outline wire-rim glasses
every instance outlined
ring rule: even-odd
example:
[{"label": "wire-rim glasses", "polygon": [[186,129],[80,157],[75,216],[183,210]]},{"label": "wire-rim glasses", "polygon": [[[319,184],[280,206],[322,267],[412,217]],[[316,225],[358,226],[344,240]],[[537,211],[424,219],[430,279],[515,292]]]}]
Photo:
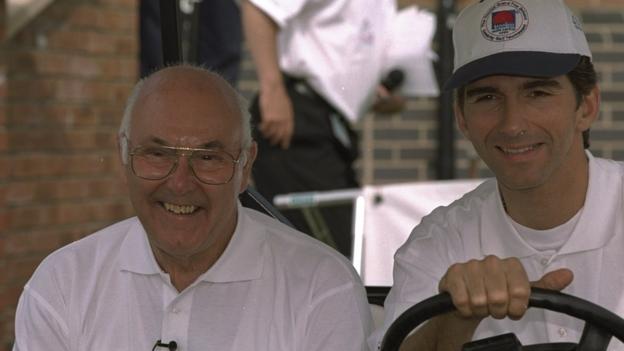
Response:
[{"label": "wire-rim glasses", "polygon": [[230,182],[234,175],[235,168],[242,158],[243,154],[241,151],[238,160],[228,153],[220,149],[197,148],[185,147],[177,147],[161,145],[155,146],[139,146],[133,149],[130,153],[130,158],[131,168],[133,172],[137,177],[148,180],[161,180],[172,174],[177,168],[180,156],[187,157],[190,169],[196,178],[203,183],[213,185],[221,185]]}]

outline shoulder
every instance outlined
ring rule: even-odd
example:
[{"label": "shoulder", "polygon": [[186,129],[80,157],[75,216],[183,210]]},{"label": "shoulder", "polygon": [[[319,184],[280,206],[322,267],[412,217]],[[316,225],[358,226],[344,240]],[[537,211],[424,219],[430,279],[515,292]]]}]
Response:
[{"label": "shoulder", "polygon": [[315,262],[329,262],[333,265],[344,267],[345,270],[351,271],[352,267],[348,260],[342,255],[332,248],[318,240],[257,211],[249,209],[245,209],[246,213],[256,226],[264,229],[267,235],[266,240],[273,254],[284,259],[292,259],[297,261],[310,263]]},{"label": "shoulder", "polygon": [[491,206],[497,205],[497,182],[494,178],[486,180],[471,191],[466,193],[456,200],[447,206],[441,206],[435,209],[428,215],[423,218],[420,224],[415,227],[411,236],[426,236],[437,229],[441,229],[458,226],[465,226],[470,221],[478,218],[483,211],[489,211]]},{"label": "shoulder", "polygon": [[254,210],[243,209],[256,230],[263,230],[265,234],[263,253],[263,278],[273,286],[288,292],[293,303],[310,312],[323,306],[332,306],[336,309],[340,308],[347,309],[349,313],[364,316],[364,321],[369,319],[369,311],[364,287],[352,264],[340,253],[316,239],[311,237]]},{"label": "shoulder", "polygon": [[609,173],[616,173],[620,175],[624,175],[624,162],[601,158],[595,157],[590,157],[590,167],[594,166],[594,168],[602,172]]},{"label": "shoulder", "polygon": [[467,252],[472,252],[480,248],[480,235],[485,221],[495,215],[501,206],[498,197],[497,183],[495,179],[488,179],[475,188],[447,206],[438,207],[428,215],[424,217],[418,225],[414,227],[408,238],[398,250],[395,255],[395,270],[397,264],[407,266],[411,269],[417,265],[429,266],[435,261],[453,262],[463,259]]},{"label": "shoulder", "polygon": [[294,229],[274,219],[254,210],[248,209],[244,209],[247,215],[254,224],[254,228],[263,228],[266,234],[266,243],[271,253],[273,259],[282,262],[285,270],[302,271],[321,274],[325,268],[329,271],[325,273],[342,276],[344,278],[355,278],[356,274],[350,262],[342,255],[332,248],[318,240]]},{"label": "shoulder", "polygon": [[41,263],[31,278],[28,284],[32,286],[37,287],[40,283],[45,285],[52,280],[63,286],[62,282],[90,274],[98,270],[106,267],[110,267],[111,261],[114,257],[118,255],[119,250],[126,236],[133,226],[138,223],[138,219],[134,218],[129,218],[100,230],[81,239],[71,243],[55,251],[46,257]]}]

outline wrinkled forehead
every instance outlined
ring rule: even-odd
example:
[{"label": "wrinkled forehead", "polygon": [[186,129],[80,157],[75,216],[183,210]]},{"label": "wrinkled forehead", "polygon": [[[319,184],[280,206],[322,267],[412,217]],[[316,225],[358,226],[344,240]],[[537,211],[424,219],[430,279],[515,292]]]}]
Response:
[{"label": "wrinkled forehead", "polygon": [[131,139],[142,139],[155,137],[173,144],[185,144],[185,146],[198,146],[193,144],[201,144],[217,142],[225,145],[240,144],[241,134],[241,116],[237,104],[235,95],[220,77],[202,72],[183,71],[165,72],[147,80],[137,99],[133,114],[131,132]]}]

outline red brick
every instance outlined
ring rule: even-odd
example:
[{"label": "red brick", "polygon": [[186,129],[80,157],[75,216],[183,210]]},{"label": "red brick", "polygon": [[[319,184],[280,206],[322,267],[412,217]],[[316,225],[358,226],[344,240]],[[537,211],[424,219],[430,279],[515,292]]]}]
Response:
[{"label": "red brick", "polygon": [[42,177],[79,176],[97,176],[112,171],[112,162],[118,162],[116,155],[110,154],[105,154],[99,155],[95,154],[75,155],[39,154],[33,155],[23,155],[15,156],[11,162],[12,166],[10,171],[10,175],[17,180],[20,179],[32,179]]},{"label": "red brick", "polygon": [[[20,151],[37,151],[92,150],[111,149],[116,147],[116,130],[111,128],[107,130],[78,130],[74,129],[68,130],[50,130],[46,128],[41,129],[19,130],[12,130],[8,138],[8,144],[11,150]],[[0,131],[0,142],[2,139],[2,135]]]},{"label": "red brick", "polygon": [[11,226],[10,221],[10,219],[7,212],[4,210],[0,209],[0,233],[6,233],[10,227]]},{"label": "red brick", "polygon": [[10,170],[9,171],[9,166],[11,163],[8,158],[7,156],[0,154],[0,182],[3,182],[7,180],[9,176]]},{"label": "red brick", "polygon": [[126,216],[130,210],[126,201],[112,199],[114,200],[94,201],[87,203],[62,202],[49,206],[37,206],[12,208],[7,211],[11,219],[9,231],[23,231],[33,229],[52,228],[56,226],[66,226],[94,222],[111,222],[117,220]]},{"label": "red brick", "polygon": [[125,11],[138,9],[139,8],[138,1],[140,0],[94,0],[94,2],[101,5],[102,6],[106,6],[118,9],[122,9]]},{"label": "red brick", "polygon": [[4,63],[1,67],[3,68],[1,69],[0,70],[0,100],[4,100],[6,98],[7,94],[7,83],[6,74],[4,68]]},{"label": "red brick", "polygon": [[[16,234],[7,236],[5,246],[5,255],[11,257],[23,257],[35,255],[43,256],[53,251],[61,246],[58,236],[35,234],[28,232]],[[7,275],[6,279],[9,280],[13,277]]]},{"label": "red brick", "polygon": [[[1,124],[0,125],[0,153],[6,152],[8,149],[8,140],[9,138],[5,127]],[[1,105],[0,107],[1,109]]]},{"label": "red brick", "polygon": [[95,32],[86,32],[66,30],[51,33],[48,37],[48,47],[51,49],[60,49],[77,54],[83,53],[94,54],[110,54],[119,57],[126,57],[131,58],[138,54],[138,37],[133,33],[111,34]]},{"label": "red brick", "polygon": [[28,128],[37,127],[47,128],[54,127],[66,127],[70,126],[77,127],[87,127],[99,125],[101,115],[111,110],[106,106],[97,106],[80,103],[63,103],[59,102],[52,104],[44,104],[12,103],[8,108],[8,122],[11,126],[30,127]]},{"label": "red brick", "polygon": [[15,79],[10,81],[7,96],[9,100],[23,100],[28,99],[41,101],[42,100],[48,100],[54,97],[54,93],[55,89],[54,84],[55,82],[51,80],[41,79],[27,79],[19,80]]},{"label": "red brick", "polygon": [[[6,204],[10,206],[28,205],[33,203],[46,204],[65,200],[98,201],[96,200],[118,198],[122,199],[126,197],[125,186],[121,180],[116,177],[110,177],[103,179],[77,179],[39,180],[16,182],[12,182],[8,190],[5,191]],[[2,190],[2,186],[0,186],[0,195]]]},{"label": "red brick", "polygon": [[105,30],[110,33],[121,32],[132,32],[136,30],[136,14],[129,11],[120,11],[110,8],[93,6],[88,4],[76,7],[71,13],[66,23],[73,28],[86,29]]},{"label": "red brick", "polygon": [[7,112],[6,114],[7,107],[5,103],[4,102],[4,98],[0,98],[0,127],[2,127],[6,126],[7,120]]},{"label": "red brick", "polygon": [[126,78],[135,81],[137,74],[137,60],[133,57],[88,56],[80,55],[70,52],[34,51],[26,51],[15,53],[11,58],[16,63],[11,67],[22,72],[33,72],[45,75],[53,75],[65,77],[96,78],[102,78],[108,80],[116,78]]},{"label": "red brick", "polygon": [[100,76],[100,71],[96,59],[87,57],[74,55],[69,53],[60,54],[51,52],[37,52],[35,55],[35,63],[38,73],[47,74],[61,74],[76,77],[95,77]]},{"label": "red brick", "polygon": [[30,255],[27,257],[13,258],[9,258],[7,264],[8,267],[2,271],[10,275],[6,280],[6,284],[1,284],[0,295],[0,311],[5,311],[8,307],[16,305],[24,286],[42,260],[46,255]]},{"label": "red brick", "polygon": [[123,58],[117,57],[112,58],[105,58],[99,61],[101,73],[107,77],[116,78],[124,78],[128,79],[132,83],[137,80],[138,76],[138,67],[136,58],[128,57]]},{"label": "red brick", "polygon": [[[34,268],[37,266],[28,265],[27,269],[30,269],[30,274],[21,277],[20,282],[24,282],[22,284],[18,284],[11,286],[3,286],[3,288],[0,292],[0,310],[4,310],[9,307],[16,306],[20,295],[23,289],[23,286],[34,271]],[[19,262],[19,265],[23,264],[25,262]],[[13,267],[17,266],[17,264],[11,266]],[[23,273],[27,273],[27,271]],[[19,270],[22,271],[22,269]]]},{"label": "red brick", "polygon": [[74,78],[69,79],[65,78],[42,78],[40,79],[25,79],[12,81],[8,94],[10,99],[21,101],[30,100],[41,102],[42,100],[53,101],[61,101],[75,103],[117,103],[124,102],[133,86],[133,82],[105,81],[89,80]]},{"label": "red brick", "polygon": [[6,205],[8,197],[9,189],[9,183],[0,183],[0,208],[4,208]]}]

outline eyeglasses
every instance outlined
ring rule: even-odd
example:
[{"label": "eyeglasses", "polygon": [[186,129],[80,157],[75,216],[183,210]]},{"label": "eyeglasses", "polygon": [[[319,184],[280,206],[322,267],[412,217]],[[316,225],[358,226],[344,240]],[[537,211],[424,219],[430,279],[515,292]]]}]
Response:
[{"label": "eyeglasses", "polygon": [[150,180],[160,180],[166,178],[175,171],[178,165],[180,156],[184,156],[188,158],[190,168],[197,179],[203,183],[213,185],[220,185],[228,183],[233,177],[236,166],[242,158],[243,152],[237,160],[231,155],[221,150],[197,148],[164,146],[140,146],[134,149],[130,153],[130,158],[131,168],[134,174],[140,178]]}]

